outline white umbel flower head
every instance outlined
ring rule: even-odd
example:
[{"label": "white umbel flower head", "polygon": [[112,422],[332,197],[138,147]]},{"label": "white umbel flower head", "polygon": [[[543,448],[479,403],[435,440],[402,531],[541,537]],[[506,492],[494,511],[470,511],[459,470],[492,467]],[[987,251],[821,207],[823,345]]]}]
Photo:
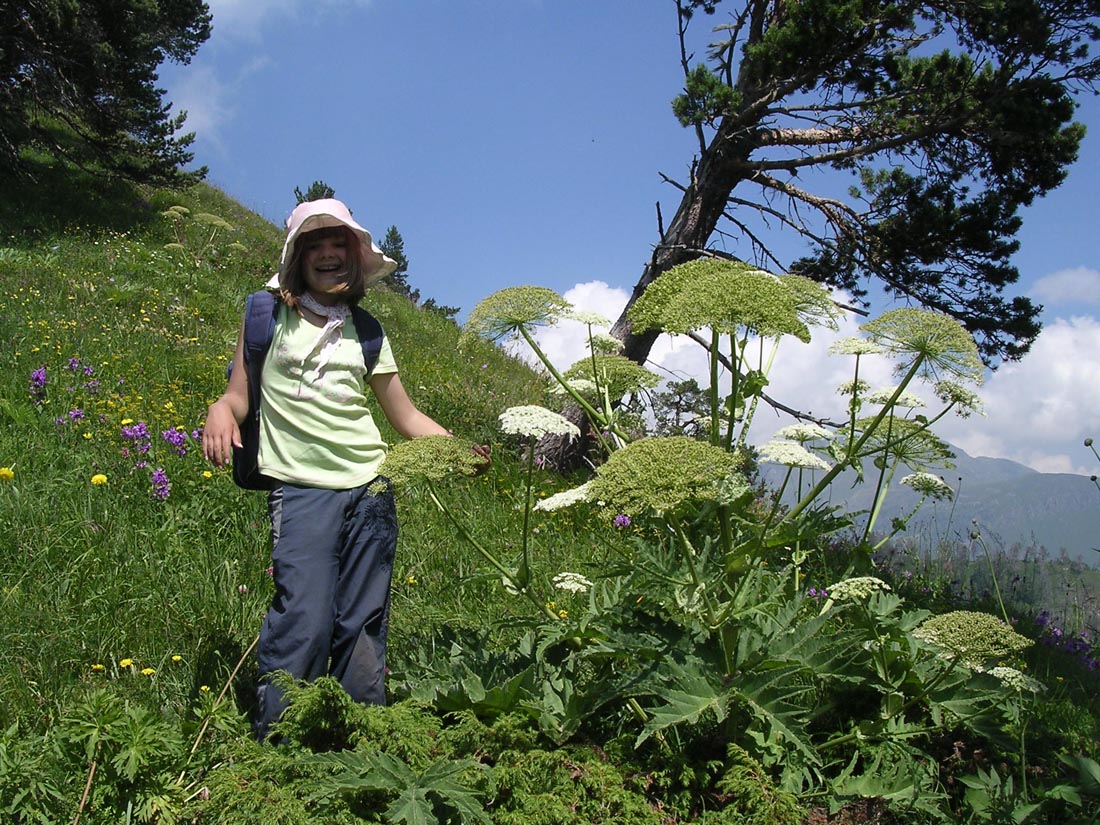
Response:
[{"label": "white umbel flower head", "polygon": [[1016,689],[1021,692],[1026,691],[1034,693],[1039,693],[1046,690],[1046,686],[1041,682],[1023,673],[1016,668],[1005,666],[995,666],[989,670],[989,673],[999,680],[1007,687]]},{"label": "white umbel flower head", "polygon": [[600,314],[595,312],[574,309],[563,313],[561,317],[577,321],[588,325],[600,327],[610,327],[611,323],[610,320]]},{"label": "white umbel flower head", "polygon": [[522,435],[538,438],[548,435],[565,435],[572,438],[580,435],[579,428],[559,414],[538,405],[522,405],[506,409],[499,417],[502,429],[505,433]]},{"label": "white umbel flower head", "polygon": [[804,447],[792,441],[774,440],[766,443],[759,448],[761,459],[765,462],[806,469],[829,470],[830,466],[825,460],[810,452]]},{"label": "white umbel flower head", "polygon": [[585,484],[557,493],[539,501],[534,506],[533,510],[546,511],[556,511],[586,500],[591,482],[586,482]]},{"label": "white umbel flower head", "polygon": [[864,601],[876,592],[890,592],[891,588],[887,583],[877,577],[869,576],[864,576],[843,580],[832,585],[827,590],[831,599],[835,601]]},{"label": "white umbel flower head", "polygon": [[552,578],[553,585],[557,589],[576,594],[582,594],[587,592],[592,586],[592,582],[582,575],[577,573],[569,572],[561,572]]},{"label": "white umbel flower head", "polygon": [[830,440],[833,436],[832,432],[816,424],[808,423],[796,423],[782,428],[774,434],[775,438],[788,440],[800,443],[816,440]]},{"label": "white umbel flower head", "polygon": [[[874,390],[865,396],[865,400],[869,403],[883,405],[889,402],[897,390],[895,385]],[[925,402],[913,393],[904,389],[895,402],[896,407],[913,409],[926,406]]]},{"label": "white umbel flower head", "polygon": [[[583,396],[594,396],[598,390],[598,387],[594,381],[583,378],[571,378],[566,380],[566,385],[577,393]],[[569,394],[566,386],[554,380],[548,390],[555,395],[565,395]]]},{"label": "white umbel flower head", "polygon": [[878,354],[885,352],[883,347],[869,340],[857,337],[848,337],[836,340],[830,347],[828,351],[832,354],[845,355],[855,355]]},{"label": "white umbel flower head", "polygon": [[954,490],[944,480],[937,476],[926,472],[918,472],[903,477],[900,483],[911,487],[917,492],[937,500],[951,500],[954,496]]}]

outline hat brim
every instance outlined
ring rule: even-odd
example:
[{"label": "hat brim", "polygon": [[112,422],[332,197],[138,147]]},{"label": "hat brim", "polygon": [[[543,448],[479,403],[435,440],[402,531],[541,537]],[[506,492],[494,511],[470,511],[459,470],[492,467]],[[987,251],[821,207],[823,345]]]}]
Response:
[{"label": "hat brim", "polygon": [[285,274],[294,258],[297,240],[304,233],[319,229],[341,226],[350,229],[360,242],[360,256],[363,268],[364,285],[368,286],[381,280],[395,271],[398,263],[384,254],[374,243],[370,232],[349,217],[343,217],[324,212],[320,212],[308,216],[290,231],[285,242],[277,271],[268,281],[266,287],[274,289],[279,288],[281,279]]}]

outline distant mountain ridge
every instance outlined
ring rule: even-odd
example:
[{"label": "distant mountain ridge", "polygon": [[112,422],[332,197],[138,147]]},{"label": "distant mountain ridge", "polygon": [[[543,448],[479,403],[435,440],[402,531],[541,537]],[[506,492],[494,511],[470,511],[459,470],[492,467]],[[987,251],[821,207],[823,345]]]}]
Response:
[{"label": "distant mountain ridge", "polygon": [[[1100,492],[1088,476],[1068,473],[1044,473],[1007,459],[970,456],[953,445],[955,468],[935,472],[957,492],[955,502],[925,502],[902,535],[928,541],[968,541],[971,531],[976,527],[990,547],[1043,547],[1054,557],[1064,549],[1069,556],[1096,567],[1100,561],[1100,529]],[[855,473],[846,470],[833,484],[831,502],[856,511],[867,511],[871,507],[876,469],[866,466],[864,483],[853,488]],[[876,533],[889,531],[892,518],[907,515],[920,500],[919,494],[898,482],[912,470],[899,469],[888,492],[884,508],[876,523]],[[762,465],[763,474],[770,486],[778,486],[784,469],[773,465]],[[794,494],[784,495],[784,501],[794,500]]]}]

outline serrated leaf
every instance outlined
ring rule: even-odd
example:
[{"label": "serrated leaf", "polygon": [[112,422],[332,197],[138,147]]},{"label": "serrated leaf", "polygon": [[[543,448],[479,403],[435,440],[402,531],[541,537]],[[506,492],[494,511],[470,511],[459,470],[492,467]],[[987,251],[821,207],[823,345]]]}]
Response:
[{"label": "serrated leaf", "polygon": [[684,722],[695,723],[708,710],[713,712],[720,723],[727,716],[728,695],[717,693],[706,678],[698,675],[684,674],[677,689],[667,691],[664,696],[667,704],[651,711],[651,716],[635,743],[635,747],[639,746],[651,735],[670,726]]}]

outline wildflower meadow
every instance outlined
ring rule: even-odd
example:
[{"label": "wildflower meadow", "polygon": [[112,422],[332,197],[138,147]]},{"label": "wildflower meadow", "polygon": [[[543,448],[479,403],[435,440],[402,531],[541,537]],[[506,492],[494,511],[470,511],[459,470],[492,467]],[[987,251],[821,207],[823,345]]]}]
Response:
[{"label": "wildflower meadow", "polygon": [[[692,335],[705,343],[711,366],[700,422],[691,433],[658,433],[659,377],[619,355],[604,318],[576,313],[562,297],[538,286],[514,286],[479,301],[463,328],[381,287],[364,300],[392,338],[405,384],[420,406],[456,434],[394,443],[384,469],[398,489],[401,534],[393,582],[387,707],[359,707],[331,680],[285,685],[293,703],[279,725],[280,745],[258,745],[250,735],[256,635],[272,592],[264,496],[236,489],[228,471],[204,464],[199,446],[206,406],[221,392],[245,294],[263,284],[279,250],[279,231],[207,186],[181,192],[110,187],[73,175],[63,215],[27,194],[17,210],[0,207],[0,537],[0,817],[11,823],[547,823],[1094,823],[1100,821],[1100,654],[1096,611],[1086,597],[1096,571],[1005,558],[980,544],[913,548],[903,519],[878,523],[880,498],[902,483],[930,502],[953,497],[940,473],[952,451],[933,431],[939,417],[973,412],[983,368],[971,337],[952,320],[921,309],[889,309],[833,349],[852,369],[843,426],[795,423],[764,445],[750,437],[770,373],[840,312],[813,281],[715,258],[680,266],[658,279],[632,309],[638,327]],[[583,323],[590,352],[576,364],[552,364],[538,347],[537,328],[571,316]],[[880,493],[865,519],[828,505],[828,486],[847,468]],[[540,452],[547,438],[586,439],[586,469],[559,474]],[[869,388],[859,378],[860,357],[886,352],[897,366],[896,386]],[[915,416],[906,396],[921,383],[932,387],[940,408]],[[540,366],[531,369],[498,345],[507,338],[527,347]],[[492,444],[494,463],[482,474],[471,446]],[[763,485],[760,466],[781,468],[779,488]]]}]

